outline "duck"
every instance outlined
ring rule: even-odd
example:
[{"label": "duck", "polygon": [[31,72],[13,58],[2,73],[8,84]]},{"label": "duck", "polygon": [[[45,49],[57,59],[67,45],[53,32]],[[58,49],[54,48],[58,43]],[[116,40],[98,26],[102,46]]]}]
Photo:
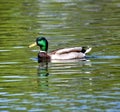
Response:
[{"label": "duck", "polygon": [[49,53],[48,52],[48,40],[44,37],[37,37],[36,40],[37,41],[32,44],[28,46],[30,47],[28,48],[31,48],[35,46],[39,46],[40,50],[38,54],[38,63],[42,62],[40,61],[44,61],[59,60],[68,60],[77,59],[81,59],[85,58],[86,54],[91,51],[92,48],[90,47],[78,47],[64,48],[55,50]]}]

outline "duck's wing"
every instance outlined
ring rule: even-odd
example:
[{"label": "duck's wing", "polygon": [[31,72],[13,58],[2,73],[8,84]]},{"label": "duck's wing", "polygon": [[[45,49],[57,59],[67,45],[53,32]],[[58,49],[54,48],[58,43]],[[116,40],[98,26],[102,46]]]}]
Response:
[{"label": "duck's wing", "polygon": [[57,54],[63,54],[71,52],[81,52],[83,49],[83,47],[76,47],[72,48],[68,48],[60,49],[55,52]]},{"label": "duck's wing", "polygon": [[72,47],[74,48],[70,48],[58,49],[53,51],[49,54],[60,54],[58,55],[63,54],[73,52],[80,52],[85,54],[91,51],[92,48],[88,47]]}]

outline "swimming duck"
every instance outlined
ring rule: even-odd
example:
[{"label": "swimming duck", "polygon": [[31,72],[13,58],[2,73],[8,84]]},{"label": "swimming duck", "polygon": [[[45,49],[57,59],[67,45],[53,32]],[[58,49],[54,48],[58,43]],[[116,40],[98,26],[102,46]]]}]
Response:
[{"label": "swimming duck", "polygon": [[76,59],[80,59],[85,58],[85,54],[91,51],[92,48],[86,47],[77,47],[67,48],[55,50],[49,53],[47,52],[48,50],[48,42],[46,38],[44,37],[38,37],[36,40],[36,42],[30,45],[29,48],[36,46],[36,45],[40,47],[40,52],[38,54],[38,62],[44,61],[59,60],[63,60]]}]

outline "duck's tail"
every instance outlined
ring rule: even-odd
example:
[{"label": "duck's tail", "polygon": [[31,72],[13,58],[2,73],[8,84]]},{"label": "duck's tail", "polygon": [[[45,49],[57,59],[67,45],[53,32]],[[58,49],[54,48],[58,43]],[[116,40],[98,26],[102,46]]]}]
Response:
[{"label": "duck's tail", "polygon": [[91,51],[93,49],[89,47],[88,48],[87,50],[86,48],[85,54]]}]

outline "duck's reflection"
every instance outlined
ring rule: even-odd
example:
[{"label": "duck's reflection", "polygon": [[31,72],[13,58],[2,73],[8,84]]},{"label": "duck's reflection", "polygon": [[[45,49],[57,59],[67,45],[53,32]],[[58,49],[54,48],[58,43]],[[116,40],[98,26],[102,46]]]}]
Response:
[{"label": "duck's reflection", "polygon": [[[72,60],[52,60],[52,62],[51,63],[56,65],[57,63],[57,67],[59,63],[61,67],[62,63],[65,67],[65,65],[68,66],[68,63],[72,63],[76,65],[74,66],[78,66],[79,63],[79,67],[80,66],[91,66],[91,61],[90,60],[82,59],[76,59]],[[38,76],[42,78],[44,77],[44,78],[48,76],[49,75],[48,64],[50,62],[46,61],[41,61],[39,64],[37,71]],[[77,63],[75,62],[79,62]]]},{"label": "duck's reflection", "polygon": [[38,68],[37,72],[38,76],[43,77],[45,77],[49,75],[48,68],[48,62],[41,62],[38,67]]},{"label": "duck's reflection", "polygon": [[44,90],[48,89],[48,74],[49,76],[48,67],[48,62],[41,62],[38,67],[37,72],[38,78],[37,82],[39,87],[41,88],[38,88],[43,90],[46,89]]},{"label": "duck's reflection", "polygon": [[[65,71],[66,73],[67,70],[62,67],[65,66],[63,67],[68,66],[69,66],[68,68],[68,70],[71,65],[71,70],[73,66],[73,70],[75,66],[76,67],[80,67],[87,66],[91,66],[91,64],[90,60],[80,60],[74,59],[76,60],[61,60],[63,61],[59,60],[54,60],[54,62],[49,62],[45,61],[44,63],[44,61],[40,62],[37,70],[37,74],[38,76],[37,81],[38,85],[40,88],[41,89],[46,89],[47,88],[48,90],[49,80],[48,81],[49,77],[48,77],[50,73],[49,74],[49,70],[48,66],[49,68],[48,64],[54,64],[54,66],[59,66],[59,68],[63,69],[63,73]],[[88,68],[84,69],[85,71],[82,72],[87,73],[91,72],[86,69]],[[69,64],[70,62],[70,65]]]}]

